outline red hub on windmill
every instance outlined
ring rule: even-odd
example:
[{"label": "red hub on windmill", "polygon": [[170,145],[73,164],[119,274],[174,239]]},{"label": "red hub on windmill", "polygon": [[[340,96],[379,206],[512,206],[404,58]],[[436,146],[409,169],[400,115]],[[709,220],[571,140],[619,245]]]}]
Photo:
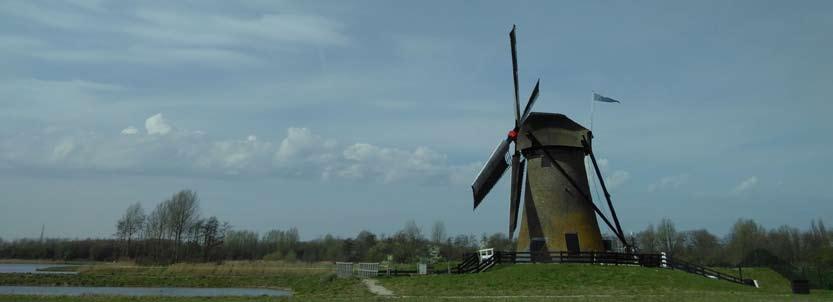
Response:
[{"label": "red hub on windmill", "polygon": [[510,132],[509,130],[508,137],[512,139],[513,139],[513,140],[517,138],[517,132],[515,130],[511,130]]}]

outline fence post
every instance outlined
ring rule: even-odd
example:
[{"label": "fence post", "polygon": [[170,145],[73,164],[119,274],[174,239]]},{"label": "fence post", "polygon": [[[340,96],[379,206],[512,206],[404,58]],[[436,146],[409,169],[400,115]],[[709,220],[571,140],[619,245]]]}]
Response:
[{"label": "fence post", "polygon": [[741,264],[738,264],[738,268],[740,280],[744,280],[743,279],[742,267]]},{"label": "fence post", "polygon": [[[661,260],[661,266],[662,268],[666,268],[668,267],[668,263],[666,254],[665,252],[661,252],[660,254]],[[672,268],[673,270],[673,267]]]}]

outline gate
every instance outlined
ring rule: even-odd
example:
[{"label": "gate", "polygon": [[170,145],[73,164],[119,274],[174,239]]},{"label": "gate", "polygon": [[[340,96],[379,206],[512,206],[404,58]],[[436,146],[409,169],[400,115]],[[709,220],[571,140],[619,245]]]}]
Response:
[{"label": "gate", "polygon": [[348,278],[352,276],[353,267],[353,263],[351,262],[336,262],[336,273],[337,277],[342,278]]},{"label": "gate", "polygon": [[357,271],[356,275],[360,278],[370,278],[377,277],[378,275],[379,267],[379,263],[358,263]]}]

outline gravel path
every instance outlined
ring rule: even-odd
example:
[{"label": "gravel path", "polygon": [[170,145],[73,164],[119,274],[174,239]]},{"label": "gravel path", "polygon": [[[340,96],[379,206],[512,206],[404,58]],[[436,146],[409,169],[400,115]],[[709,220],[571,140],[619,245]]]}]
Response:
[{"label": "gravel path", "polygon": [[376,279],[363,279],[362,281],[367,287],[370,292],[377,295],[382,296],[391,296],[395,294],[390,290],[380,285]]}]

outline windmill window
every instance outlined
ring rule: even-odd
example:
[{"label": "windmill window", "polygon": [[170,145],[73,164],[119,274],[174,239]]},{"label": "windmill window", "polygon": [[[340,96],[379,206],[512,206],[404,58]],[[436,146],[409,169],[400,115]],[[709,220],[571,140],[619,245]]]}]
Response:
[{"label": "windmill window", "polygon": [[567,249],[569,253],[579,253],[580,249],[579,238],[577,233],[565,233],[565,238]]},{"label": "windmill window", "polygon": [[539,252],[546,251],[546,238],[540,237],[533,237],[535,238],[531,238],[531,242],[530,249],[531,252]]},{"label": "windmill window", "polygon": [[542,156],[541,161],[541,166],[544,167],[549,167],[553,166],[551,161],[550,161],[548,157],[544,156]]}]

